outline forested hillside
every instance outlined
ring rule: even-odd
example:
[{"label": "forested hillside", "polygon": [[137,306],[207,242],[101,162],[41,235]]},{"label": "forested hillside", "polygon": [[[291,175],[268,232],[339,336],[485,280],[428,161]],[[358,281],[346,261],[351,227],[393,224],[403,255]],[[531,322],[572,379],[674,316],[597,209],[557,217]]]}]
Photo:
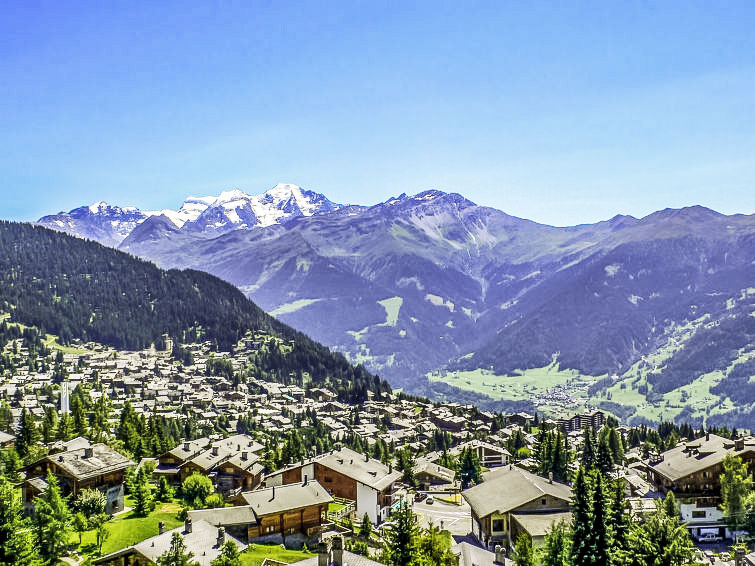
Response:
[{"label": "forested hillside", "polygon": [[389,385],[359,366],[351,366],[342,355],[331,353],[328,349],[269,316],[233,286],[211,275],[193,270],[161,270],[153,264],[93,242],[76,238],[44,228],[20,223],[0,222],[0,312],[10,313],[12,321],[35,326],[45,332],[56,334],[63,345],[75,338],[95,341],[120,349],[141,349],[159,341],[164,332],[180,341],[201,339],[214,342],[219,349],[230,349],[248,330],[262,330],[293,341],[293,348],[287,355],[260,361],[268,369],[275,368],[283,375],[295,370],[309,373],[315,381],[329,378],[347,382],[352,390],[389,390]]}]

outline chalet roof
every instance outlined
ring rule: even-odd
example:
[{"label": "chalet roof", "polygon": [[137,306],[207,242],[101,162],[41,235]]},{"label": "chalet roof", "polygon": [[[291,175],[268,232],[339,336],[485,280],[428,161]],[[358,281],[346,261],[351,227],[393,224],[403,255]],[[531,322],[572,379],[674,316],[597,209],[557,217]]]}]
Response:
[{"label": "chalet roof", "polygon": [[481,518],[489,515],[494,512],[501,513],[512,511],[544,495],[549,495],[567,502],[571,501],[572,493],[571,488],[567,485],[556,482],[551,483],[546,479],[515,466],[509,466],[497,469],[484,475],[483,483],[463,491],[462,496],[470,505],[477,516]]},{"label": "chalet roof", "polygon": [[240,493],[242,497],[258,517],[265,515],[281,513],[290,510],[322,504],[331,503],[333,499],[326,489],[316,480],[309,480],[306,484],[302,483],[289,484]]},{"label": "chalet roof", "polygon": [[212,446],[223,447],[232,452],[244,452],[255,453],[264,449],[264,446],[248,435],[244,434],[237,434],[224,439],[222,439],[212,442]]},{"label": "chalet roof", "polygon": [[[44,458],[80,481],[87,479],[94,476],[125,469],[136,464],[135,462],[104,444],[95,444],[88,448],[82,448],[45,456]],[[87,457],[85,452],[92,449],[92,455]]]},{"label": "chalet roof", "polygon": [[663,460],[648,467],[673,482],[721,463],[728,453],[738,457],[747,454],[755,456],[755,437],[748,437],[740,440],[739,445],[742,449],[737,449],[737,441],[724,438],[714,434],[686,443],[682,443],[662,454]]},{"label": "chalet roof", "polygon": [[463,541],[452,546],[451,551],[459,557],[459,566],[514,566],[514,561],[508,558],[504,558],[504,564],[495,562],[496,554],[466,541]]},{"label": "chalet roof", "polygon": [[188,511],[188,517],[195,523],[199,521],[205,521],[215,526],[227,526],[257,524],[257,518],[250,504],[243,506],[225,507],[205,509],[193,510]]},{"label": "chalet roof", "polygon": [[450,483],[454,481],[456,473],[450,469],[435,463],[425,460],[420,461],[414,466],[413,471],[415,475],[424,473]]},{"label": "chalet roof", "polygon": [[562,522],[569,524],[572,519],[572,512],[557,512],[555,513],[530,513],[512,514],[512,516],[527,532],[531,537],[543,537],[551,528],[555,524]]},{"label": "chalet roof", "polygon": [[218,447],[214,446],[204,451],[200,454],[186,462],[185,465],[190,463],[205,471],[209,471],[219,464],[229,459],[232,454],[230,451],[223,447]]},{"label": "chalet roof", "polygon": [[[152,563],[157,563],[157,559],[170,548],[173,532],[179,532],[183,538],[187,551],[194,553],[193,560],[198,562],[200,566],[209,566],[211,561],[219,555],[221,549],[217,545],[218,528],[205,521],[201,520],[192,524],[192,533],[187,533],[184,526],[179,527],[149,538],[138,543],[94,560],[93,564],[102,564],[111,562],[120,557],[136,553],[144,557]],[[234,542],[240,551],[248,546],[226,532],[225,540]]]},{"label": "chalet roof", "polygon": [[181,461],[185,461],[192,458],[204,449],[210,444],[210,440],[207,438],[202,438],[183,442],[165,454],[172,456]]},{"label": "chalet roof", "polygon": [[364,455],[347,448],[329,453],[317,458],[317,462],[360,483],[379,491],[384,489],[401,478],[402,474],[399,470],[393,470],[378,460],[372,458],[366,459]]},{"label": "chalet roof", "polygon": [[[356,554],[349,551],[343,550],[343,561],[345,565],[352,566],[383,566],[383,564],[361,555]],[[319,557],[315,555],[315,556],[290,564],[289,566],[317,566],[319,563]]]}]

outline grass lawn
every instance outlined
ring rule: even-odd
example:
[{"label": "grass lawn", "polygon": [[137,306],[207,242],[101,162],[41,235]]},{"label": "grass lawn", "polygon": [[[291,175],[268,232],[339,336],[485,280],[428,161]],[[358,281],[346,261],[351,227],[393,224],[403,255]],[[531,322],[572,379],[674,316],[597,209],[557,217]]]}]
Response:
[{"label": "grass lawn", "polygon": [[287,563],[293,563],[313,556],[313,553],[285,549],[278,545],[272,545],[252,544],[248,549],[241,554],[241,562],[243,566],[260,566],[265,558]]},{"label": "grass lawn", "polygon": [[[117,516],[106,524],[110,535],[103,545],[102,554],[105,555],[138,542],[155,535],[159,532],[158,525],[160,521],[164,522],[168,530],[179,526],[184,523],[176,517],[180,507],[177,503],[158,503],[156,509],[148,517],[137,517],[131,512]],[[97,554],[96,539],[96,534],[93,529],[83,534],[80,550],[81,554]],[[78,533],[74,533],[71,539],[72,543],[78,543]]]},{"label": "grass lawn", "polygon": [[330,502],[329,505],[328,509],[328,513],[333,513],[337,512],[346,507],[346,505],[334,502]]}]

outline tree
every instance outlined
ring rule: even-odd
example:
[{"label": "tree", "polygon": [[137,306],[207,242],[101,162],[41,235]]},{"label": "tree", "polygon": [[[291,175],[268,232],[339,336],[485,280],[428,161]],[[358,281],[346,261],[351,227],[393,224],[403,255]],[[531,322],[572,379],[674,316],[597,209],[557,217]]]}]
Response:
[{"label": "tree", "polygon": [[569,563],[570,549],[570,532],[568,526],[563,522],[558,522],[551,527],[545,538],[544,553],[542,562],[542,566],[567,566]]},{"label": "tree", "polygon": [[178,532],[174,532],[172,536],[170,548],[164,553],[157,558],[157,566],[199,566],[198,562],[192,560],[194,554],[187,551],[183,538]]},{"label": "tree", "polygon": [[101,555],[102,551],[102,547],[107,539],[110,537],[110,532],[106,526],[106,521],[103,520],[98,522],[95,529],[96,533],[96,542],[98,547],[98,551]]},{"label": "tree", "polygon": [[165,476],[161,476],[158,482],[157,490],[155,494],[155,498],[159,501],[163,502],[167,502],[172,500],[175,494],[175,490],[170,486]]},{"label": "tree", "polygon": [[586,427],[583,431],[582,466],[589,472],[596,464],[596,450],[594,436],[594,430],[590,427]]},{"label": "tree", "polygon": [[47,490],[39,497],[35,499],[35,507],[33,521],[35,540],[40,556],[45,564],[54,564],[64,553],[71,534],[71,514],[61,493],[58,481],[55,475],[48,473],[46,480],[48,485]]},{"label": "tree", "polygon": [[88,437],[88,423],[85,406],[83,399],[83,395],[80,391],[81,386],[76,388],[71,396],[70,406],[73,422],[73,429],[75,434],[82,437]]},{"label": "tree", "polygon": [[613,482],[613,488],[610,494],[609,512],[612,531],[610,555],[614,564],[624,564],[629,562],[628,553],[628,539],[631,526],[631,520],[629,515],[626,511],[626,503],[624,497],[624,487],[623,480],[618,479]]},{"label": "tree", "polygon": [[459,470],[458,474],[462,489],[465,489],[473,485],[476,485],[482,482],[482,468],[478,457],[476,451],[468,447],[463,450],[460,456],[459,463]]},{"label": "tree", "polygon": [[86,516],[82,512],[78,512],[73,515],[72,522],[73,529],[78,533],[79,537],[79,544],[82,545],[82,536],[84,532],[88,530],[89,524]]},{"label": "tree", "polygon": [[104,493],[96,489],[85,489],[80,492],[73,505],[74,511],[82,513],[84,517],[88,519],[97,515],[104,514],[106,510],[107,499]]},{"label": "tree", "polygon": [[681,517],[679,509],[673,491],[669,491],[663,501],[664,507],[665,512],[668,517]]},{"label": "tree", "polygon": [[603,435],[598,444],[596,459],[596,467],[601,473],[606,474],[610,473],[614,467],[614,462],[612,452],[608,442],[607,436]]},{"label": "tree", "polygon": [[515,549],[514,560],[517,566],[535,566],[535,561],[531,538],[528,534],[522,532],[516,540]]},{"label": "tree", "polygon": [[42,441],[46,444],[53,442],[56,438],[57,434],[57,430],[59,419],[58,411],[52,406],[46,407],[42,423]]},{"label": "tree", "polygon": [[0,477],[0,566],[32,566],[37,563],[37,554],[31,534],[23,517],[23,505],[12,484]]},{"label": "tree", "polygon": [[360,526],[359,535],[368,540],[370,536],[373,529],[371,521],[367,513],[365,513]]},{"label": "tree", "polygon": [[431,523],[428,529],[421,530],[417,542],[417,554],[414,564],[417,566],[458,566],[458,558],[451,550],[450,538],[447,531],[442,533],[436,526]]},{"label": "tree", "polygon": [[236,545],[233,541],[226,541],[223,545],[220,553],[215,559],[210,562],[210,566],[242,566],[240,554]]},{"label": "tree", "polygon": [[573,536],[571,550],[571,560],[574,565],[587,566],[593,563],[592,558],[592,496],[584,467],[580,466],[575,479],[573,491],[572,524]]},{"label": "tree", "polygon": [[15,447],[18,454],[21,458],[26,458],[32,449],[42,438],[42,436],[36,424],[32,413],[23,408],[20,420],[20,427],[15,440]]},{"label": "tree", "polygon": [[70,440],[73,436],[73,422],[71,417],[69,413],[64,413],[59,416],[56,433],[56,439],[59,440],[66,441]]},{"label": "tree", "polygon": [[723,474],[721,478],[721,493],[723,502],[721,507],[724,513],[725,520],[732,530],[738,531],[744,529],[746,522],[746,507],[745,503],[753,488],[753,480],[748,471],[747,464],[739,457],[728,454],[723,461]]},{"label": "tree", "polygon": [[135,478],[133,495],[134,499],[134,514],[138,516],[145,517],[155,508],[155,503],[152,494],[152,490],[150,482],[150,473],[144,465],[139,468]]},{"label": "tree", "polygon": [[182,493],[185,499],[193,504],[195,507],[200,508],[204,506],[206,498],[213,492],[214,488],[211,480],[207,476],[194,472],[182,482]]},{"label": "tree", "polygon": [[609,541],[608,524],[609,518],[606,506],[606,498],[603,475],[599,472],[595,472],[593,476],[592,527],[593,555],[593,559],[592,563],[598,566],[609,566]]},{"label": "tree", "polygon": [[680,566],[691,561],[693,554],[694,547],[687,530],[678,517],[669,517],[666,513],[663,505],[660,501],[656,501],[656,510],[648,517],[642,521],[635,524],[629,536],[629,542],[628,546],[631,550],[630,556],[633,566]]},{"label": "tree", "polygon": [[416,517],[411,509],[403,500],[392,517],[393,524],[387,528],[385,537],[386,549],[391,566],[411,566],[417,555],[417,549],[419,530]]},{"label": "tree", "polygon": [[611,450],[614,463],[620,466],[624,461],[624,450],[621,437],[616,428],[610,426],[608,434],[608,443]]}]

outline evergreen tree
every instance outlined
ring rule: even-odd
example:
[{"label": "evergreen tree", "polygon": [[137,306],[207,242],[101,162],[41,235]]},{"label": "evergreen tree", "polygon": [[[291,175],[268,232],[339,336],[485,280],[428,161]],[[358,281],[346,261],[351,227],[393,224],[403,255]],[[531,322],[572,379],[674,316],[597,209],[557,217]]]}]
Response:
[{"label": "evergreen tree", "polygon": [[412,566],[418,554],[417,548],[419,532],[417,518],[410,507],[403,500],[392,517],[393,524],[387,528],[385,537],[386,549],[389,559],[390,566]]},{"label": "evergreen tree", "polygon": [[241,557],[235,542],[231,541],[226,541],[223,545],[220,553],[215,559],[210,562],[210,566],[242,566]]},{"label": "evergreen tree", "polygon": [[558,522],[551,527],[545,538],[544,552],[542,562],[542,566],[568,566],[570,558],[570,546],[571,544],[569,526],[562,522]]},{"label": "evergreen tree", "polygon": [[482,482],[482,467],[475,450],[469,447],[462,450],[460,457],[458,474],[462,489],[466,489],[472,485],[476,485]]},{"label": "evergreen tree", "polygon": [[12,484],[0,477],[0,566],[34,566],[37,562],[37,554],[32,537],[27,525],[23,519],[23,505]]},{"label": "evergreen tree", "polygon": [[33,518],[33,527],[36,546],[42,559],[45,564],[55,564],[64,553],[71,535],[71,514],[61,493],[57,477],[49,472],[46,479],[48,485],[47,490],[34,501],[35,508]]},{"label": "evergreen tree", "polygon": [[664,507],[665,512],[668,517],[675,517],[679,518],[681,517],[678,505],[673,491],[669,491],[663,501]]},{"label": "evergreen tree", "polygon": [[586,471],[592,470],[596,464],[596,450],[594,436],[594,430],[590,427],[586,427],[583,431],[582,465]]},{"label": "evergreen tree", "polygon": [[178,532],[174,532],[172,536],[170,548],[164,553],[157,558],[157,566],[199,566],[199,563],[193,560],[193,553],[187,551],[183,538]]},{"label": "evergreen tree", "polygon": [[618,465],[622,465],[624,461],[624,452],[623,441],[620,434],[618,432],[614,427],[609,427],[608,441],[611,451],[614,464]]},{"label": "evergreen tree", "polygon": [[592,563],[596,566],[608,566],[610,561],[609,556],[610,547],[608,530],[609,516],[606,503],[606,496],[603,475],[596,471],[593,475],[592,530],[591,534],[594,546]]},{"label": "evergreen tree", "polygon": [[534,553],[530,536],[525,533],[521,533],[516,541],[515,548],[514,561],[517,566],[535,566],[535,562]]},{"label": "evergreen tree", "polygon": [[86,412],[85,405],[80,392],[80,386],[76,388],[71,396],[70,407],[73,423],[73,432],[78,436],[87,437],[89,432],[89,427]]},{"label": "evergreen tree", "polygon": [[614,468],[613,456],[609,445],[607,436],[602,436],[598,444],[596,459],[596,467],[602,474],[609,474]]},{"label": "evergreen tree", "polygon": [[167,480],[165,476],[161,476],[158,482],[158,486],[155,495],[156,499],[162,502],[168,502],[172,500],[175,494],[174,489],[169,485]]},{"label": "evergreen tree", "polygon": [[623,480],[619,479],[614,481],[610,494],[609,512],[611,527],[611,545],[610,554],[613,564],[621,565],[629,562],[628,553],[628,539],[631,526],[631,522],[629,514],[626,509],[626,503],[624,497],[624,487]]},{"label": "evergreen tree", "polygon": [[145,465],[142,465],[136,473],[133,496],[134,498],[134,514],[141,517],[146,517],[155,507],[155,503],[152,494],[152,490],[149,477],[150,475]]},{"label": "evergreen tree", "polygon": [[367,513],[365,513],[362,520],[360,527],[359,534],[362,538],[369,539],[370,536],[373,529],[371,521]]},{"label": "evergreen tree", "polygon": [[69,413],[64,413],[59,416],[56,433],[56,439],[59,440],[66,441],[70,440],[73,436],[73,422],[71,417]]},{"label": "evergreen tree", "polygon": [[59,418],[57,410],[51,406],[46,407],[42,423],[42,441],[46,444],[53,443],[57,436],[57,430]]},{"label": "evergreen tree", "polygon": [[589,566],[593,564],[593,555],[594,551],[592,543],[593,518],[592,513],[592,496],[584,466],[580,466],[575,479],[573,490],[572,521],[572,527],[573,535],[571,549],[571,562],[576,566]]},{"label": "evergreen tree", "polygon": [[628,546],[631,550],[630,556],[632,566],[681,566],[688,563],[692,560],[694,548],[686,528],[677,517],[668,517],[661,501],[656,501],[656,509],[653,514],[639,522],[633,527],[628,540]]},{"label": "evergreen tree", "polygon": [[37,444],[43,438],[36,424],[32,413],[23,408],[20,420],[20,427],[15,440],[15,445],[16,451],[21,458],[26,458]]}]

